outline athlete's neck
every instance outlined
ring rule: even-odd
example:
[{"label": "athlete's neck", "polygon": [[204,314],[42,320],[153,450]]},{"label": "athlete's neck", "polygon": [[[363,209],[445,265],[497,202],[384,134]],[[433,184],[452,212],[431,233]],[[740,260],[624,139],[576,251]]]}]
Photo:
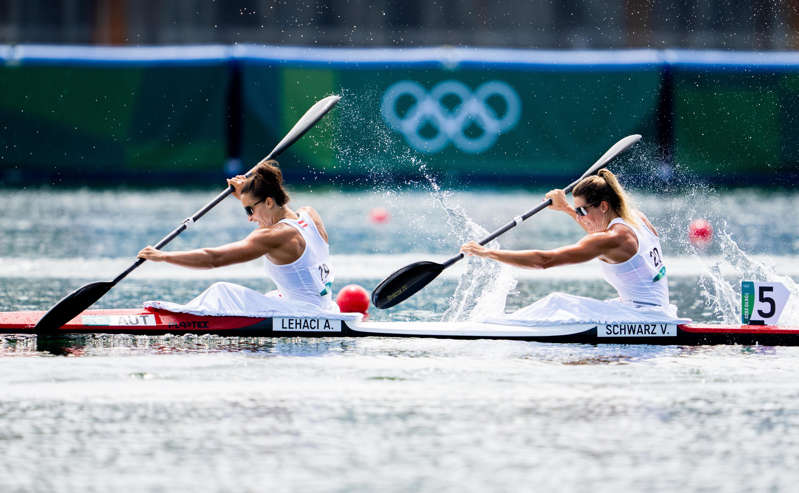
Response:
[{"label": "athlete's neck", "polygon": [[607,217],[604,222],[604,229],[607,230],[610,226],[611,222],[617,218],[618,218],[622,217],[620,216],[611,210],[608,210],[606,213]]},{"label": "athlete's neck", "polygon": [[275,224],[284,219],[288,219],[295,220],[299,219],[298,214],[290,208],[285,205],[275,209],[275,211],[271,218],[272,220],[272,224]]}]

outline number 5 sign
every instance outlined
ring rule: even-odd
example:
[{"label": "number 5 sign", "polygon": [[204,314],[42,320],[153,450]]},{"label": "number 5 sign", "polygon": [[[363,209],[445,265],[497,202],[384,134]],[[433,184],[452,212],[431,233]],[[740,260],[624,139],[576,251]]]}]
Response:
[{"label": "number 5 sign", "polygon": [[776,325],[789,297],[790,293],[784,285],[778,282],[762,282],[742,281],[742,324],[764,325]]}]

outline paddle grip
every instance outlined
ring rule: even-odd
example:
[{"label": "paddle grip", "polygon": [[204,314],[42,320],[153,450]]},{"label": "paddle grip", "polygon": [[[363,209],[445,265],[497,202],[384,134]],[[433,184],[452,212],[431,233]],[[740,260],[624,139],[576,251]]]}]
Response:
[{"label": "paddle grip", "polygon": [[[379,308],[388,308],[406,299],[425,286],[442,271],[465,257],[464,253],[460,253],[441,264],[436,264],[432,262],[422,262],[410,265],[397,271],[377,286],[372,295],[373,303]],[[586,177],[594,174],[604,167],[619,154],[641,139],[641,135],[635,134],[626,137],[617,142],[578,179],[568,185],[563,191],[568,194]],[[515,217],[513,220],[480,241],[479,244],[485,245],[540,211],[552,204],[552,199],[547,199],[523,215]],[[413,284],[407,283],[402,285],[393,295],[394,301],[389,298],[384,301],[388,303],[378,301],[382,298],[381,291],[399,278],[405,281],[409,280],[407,273],[417,267],[425,275],[418,275]]]},{"label": "paddle grip", "polygon": [[[288,133],[263,160],[270,160],[279,155],[307,132],[340,100],[340,96],[334,95],[322,99],[313,105],[293,127]],[[234,191],[233,187],[229,185],[224,191],[198,211],[156,244],[154,248],[159,250],[188,228],[188,223],[192,223],[197,221]],[[130,267],[119,275],[112,283],[116,284],[145,261],[144,259],[138,259]],[[257,167],[257,164],[244,175],[250,177]]]},{"label": "paddle grip", "polygon": [[[496,238],[513,228],[519,225],[523,221],[552,204],[552,199],[547,199],[523,215],[506,224],[478,242],[479,244],[484,246]],[[443,268],[447,268],[465,257],[464,253],[460,253],[441,264]],[[571,184],[569,188],[573,188]]]},{"label": "paddle grip", "polygon": [[[318,102],[308,110],[304,116],[299,120],[289,132],[263,160],[269,160],[279,155],[307,132],[338,102],[340,96],[330,96]],[[192,223],[197,221],[235,190],[230,185],[216,197],[156,244],[154,248],[159,250],[188,228],[187,222]],[[143,263],[146,259],[138,259],[131,266],[114,279],[113,283],[115,284],[124,278],[131,272]],[[256,169],[257,165],[244,175],[250,177]]]},{"label": "paddle grip", "polygon": [[[586,177],[594,174],[604,167],[619,154],[627,149],[641,139],[641,135],[633,134],[622,139],[615,144],[607,151],[579,178],[571,183],[563,189],[564,193],[568,194]],[[547,199],[520,217],[516,218],[480,241],[479,244],[483,246],[516,226],[533,215],[539,212],[552,204],[552,199]],[[465,257],[464,253],[460,253],[442,264],[444,269],[448,267]]]},{"label": "paddle grip", "polygon": [[[197,211],[188,219],[158,242],[153,248],[159,250],[170,242],[188,228],[187,222],[196,222],[220,202],[233,192],[233,187],[228,185],[228,188],[222,192],[216,197],[202,208]],[[145,259],[138,258],[129,268],[124,271],[113,280],[113,284],[117,283],[127,276],[131,272],[145,262]]]}]

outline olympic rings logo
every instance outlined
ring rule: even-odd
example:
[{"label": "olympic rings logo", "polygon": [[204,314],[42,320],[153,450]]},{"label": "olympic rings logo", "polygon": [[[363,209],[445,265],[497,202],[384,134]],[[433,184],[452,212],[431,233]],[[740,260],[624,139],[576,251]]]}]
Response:
[{"label": "olympic rings logo", "polygon": [[[421,152],[436,153],[444,149],[450,142],[461,151],[473,154],[481,153],[491,148],[502,133],[513,128],[518,123],[521,112],[521,101],[515,90],[506,83],[499,81],[490,81],[481,85],[472,93],[466,85],[456,80],[443,81],[432,88],[429,94],[417,81],[398,81],[387,89],[382,99],[381,114],[390,128],[402,134],[410,146]],[[397,111],[397,103],[404,97],[411,97],[414,101],[401,116]],[[488,101],[496,96],[504,100],[504,114],[499,115]],[[443,99],[454,95],[460,102],[451,109],[443,104]],[[478,136],[470,136],[465,132],[474,125],[482,131]],[[431,136],[424,136],[421,131],[430,125],[436,132]]]}]

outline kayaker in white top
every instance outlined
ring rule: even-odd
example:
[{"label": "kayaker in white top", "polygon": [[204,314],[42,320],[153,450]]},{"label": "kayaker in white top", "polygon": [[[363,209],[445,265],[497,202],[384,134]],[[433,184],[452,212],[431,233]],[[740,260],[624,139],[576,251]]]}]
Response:
[{"label": "kayaker in white top", "polygon": [[599,257],[605,279],[618,291],[621,301],[641,307],[659,307],[665,309],[669,306],[668,284],[662,251],[657,231],[643,213],[632,208],[624,191],[611,171],[603,169],[597,175],[585,178],[573,189],[574,207],[568,205],[564,191],[556,188],[545,195],[553,201],[549,208],[567,213],[588,233],[578,243],[547,251],[537,250],[515,251],[489,249],[474,242],[465,243],[460,250],[466,254],[485,257],[519,267],[542,269],[561,265],[580,263]]},{"label": "kayaker in white top", "polygon": [[[277,293],[269,293],[274,297],[301,303],[306,308],[314,306],[327,311],[338,311],[336,304],[332,301],[331,286],[334,276],[329,257],[328,236],[320,215],[312,207],[302,207],[295,212],[288,206],[289,196],[283,186],[281,172],[276,161],[264,161],[259,164],[250,178],[240,175],[226,181],[233,187],[233,195],[240,200],[250,222],[256,222],[258,227],[242,240],[216,247],[184,251],[161,251],[149,246],[139,252],[138,257],[157,262],[166,262],[190,268],[207,269],[245,262],[264,257],[267,272],[278,287]],[[245,288],[227,283],[217,283],[214,288],[215,295],[230,298],[226,301],[210,300],[207,292],[193,300],[194,305],[213,304],[216,311],[243,312],[250,308],[257,312],[263,304],[261,299],[248,292],[244,292]]]}]

